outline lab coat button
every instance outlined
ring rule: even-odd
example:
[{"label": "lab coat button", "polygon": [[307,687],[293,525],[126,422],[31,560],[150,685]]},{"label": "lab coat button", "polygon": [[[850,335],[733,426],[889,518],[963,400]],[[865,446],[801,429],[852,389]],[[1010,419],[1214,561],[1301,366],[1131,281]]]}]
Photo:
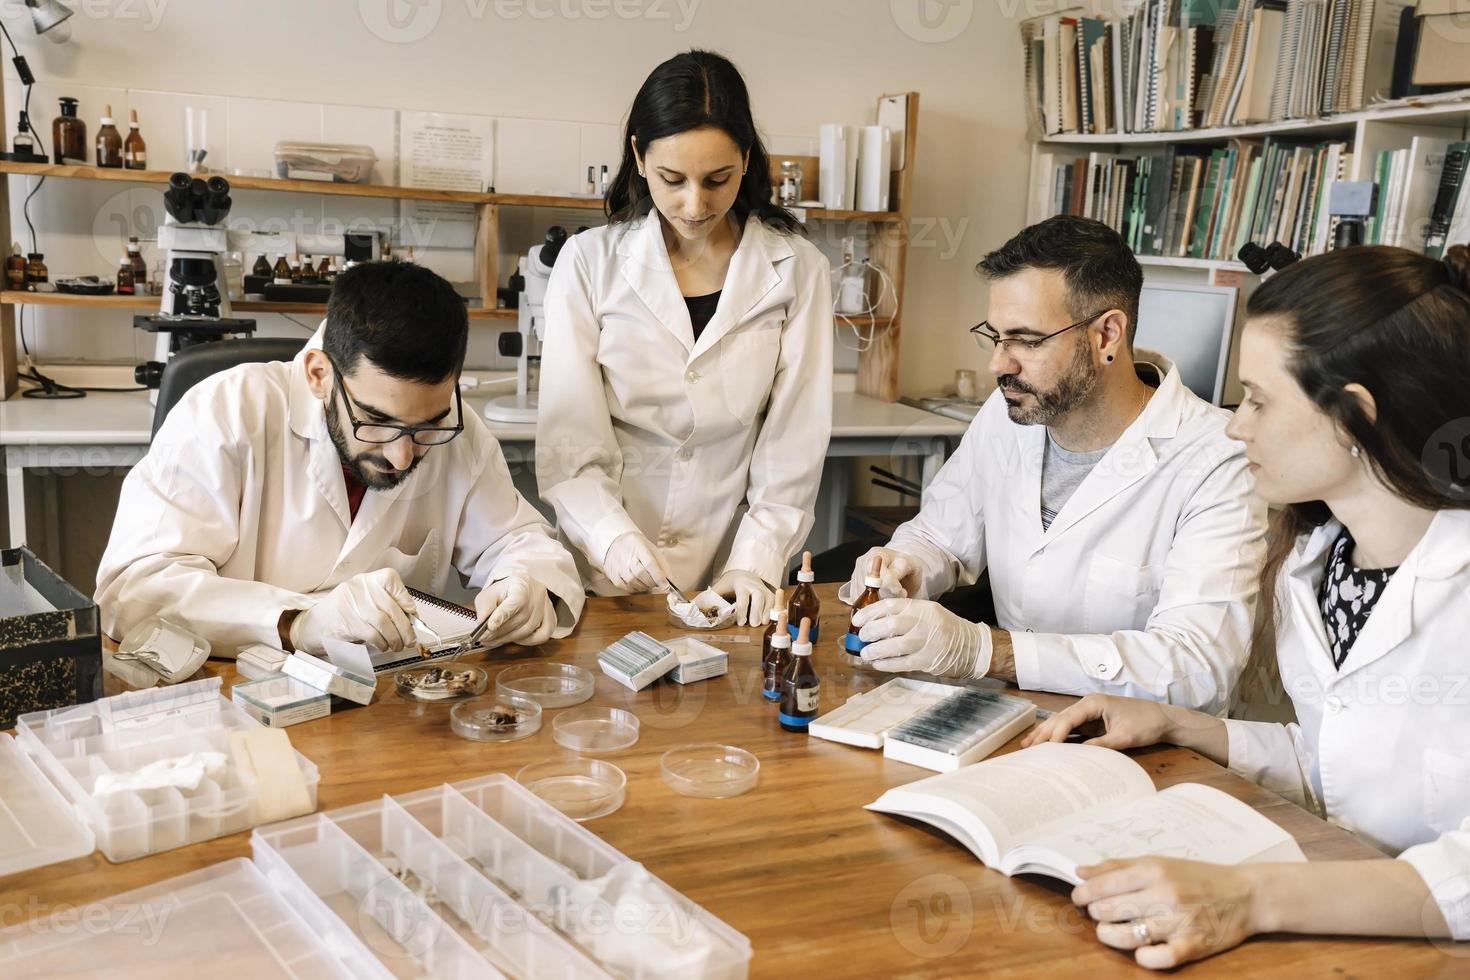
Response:
[{"label": "lab coat button", "polygon": [[1325,703],[1327,710],[1331,713],[1335,714],[1342,710],[1344,705],[1340,698],[1336,696],[1329,696]]},{"label": "lab coat button", "polygon": [[666,540],[664,547],[676,547],[679,543],[679,539],[674,536],[669,536]]},{"label": "lab coat button", "polygon": [[686,462],[692,459],[693,453],[691,450],[685,449],[681,449],[676,454],[676,459],[682,462]]},{"label": "lab coat button", "polygon": [[695,384],[700,380],[700,376],[698,372],[691,369],[686,375],[686,379],[689,384]]}]

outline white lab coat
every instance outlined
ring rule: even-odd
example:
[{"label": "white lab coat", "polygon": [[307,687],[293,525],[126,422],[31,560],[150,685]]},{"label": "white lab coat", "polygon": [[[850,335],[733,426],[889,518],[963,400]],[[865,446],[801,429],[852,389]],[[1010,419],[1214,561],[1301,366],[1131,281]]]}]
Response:
[{"label": "white lab coat", "polygon": [[924,493],[920,514],[897,530],[890,546],[917,559],[923,575],[921,599],[936,597],[989,571],[998,627],[1010,630],[1019,687],[1079,695],[1096,691],[1147,698],[1217,713],[1223,711],[1245,662],[1264,547],[1265,505],[1256,497],[1242,447],[1223,432],[1229,415],[1190,393],[1166,358],[1139,352],[1161,369],[1163,380],[1144,410],[1091,471],[1045,532],[1040,519],[1041,477],[1047,434],[1045,426],[1013,423],[998,390],[984,403],[957,450]]},{"label": "white lab coat", "polygon": [[1330,549],[1342,529],[1335,520],[1302,537],[1285,563],[1276,584],[1279,607],[1276,646],[1283,688],[1294,704],[1298,721],[1289,725],[1227,720],[1230,768],[1347,829],[1381,849],[1412,863],[1426,880],[1456,939],[1470,939],[1470,671],[1467,667],[1466,637],[1470,635],[1470,511],[1441,511],[1380,596],[1340,670],[1334,667],[1317,597]]},{"label": "white lab coat", "polygon": [[[292,363],[245,364],[199,382],[170,412],[148,452],[124,482],[110,541],[99,566],[97,596],[104,631],[116,638],[151,614],[173,618],[211,640],[215,656],[234,656],[242,646],[257,642],[278,646],[277,622],[283,609],[310,607],[313,593],[328,590],[356,574],[393,567],[410,587],[440,595],[452,564],[476,588],[515,573],[529,574],[559,599],[557,637],[570,633],[585,601],[573,560],[542,518],[515,489],[499,446],[476,413],[466,412],[464,432],[448,445],[431,449],[408,479],[390,491],[369,490],[351,521],[339,456],[328,432],[323,406],[306,385],[303,351]],[[320,330],[307,347],[320,347]]]},{"label": "white lab coat", "polygon": [[674,275],[656,213],[629,223],[592,229],[574,236],[561,252],[548,285],[536,452],[540,495],[555,508],[560,533],[576,548],[578,563],[598,595],[616,592],[600,570],[611,543],[625,532],[641,531],[663,555],[675,585],[686,591],[704,588],[724,569],[750,570],[772,585],[783,581],[789,557],[802,545],[809,530],[831,425],[833,323],[829,263],[811,243],[749,219],[729,267],[716,312],[695,343],[686,305]]}]

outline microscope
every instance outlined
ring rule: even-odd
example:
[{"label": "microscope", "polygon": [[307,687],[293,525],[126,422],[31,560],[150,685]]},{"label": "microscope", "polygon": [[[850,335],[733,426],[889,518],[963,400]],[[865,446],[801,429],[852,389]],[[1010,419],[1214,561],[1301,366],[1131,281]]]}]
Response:
[{"label": "microscope", "polygon": [[532,424],[536,421],[541,347],[544,336],[544,301],[550,275],[559,253],[568,239],[567,231],[562,226],[551,226],[542,244],[533,247],[519,262],[519,271],[512,279],[512,286],[519,284],[517,333],[502,333],[497,340],[500,356],[517,358],[517,390],[515,395],[502,396],[489,401],[484,408],[485,419],[496,422]]},{"label": "microscope", "polygon": [[165,278],[159,313],[134,316],[134,327],[158,335],[155,359],[135,368],[136,382],[153,390],[150,398],[155,401],[166,360],[188,346],[254,333],[255,320],[232,317],[222,255],[230,248],[224,223],[231,207],[230,184],[220,176],[202,179],[180,172],[172,174],[164,194],[165,222],[159,231],[159,245],[167,254]]}]

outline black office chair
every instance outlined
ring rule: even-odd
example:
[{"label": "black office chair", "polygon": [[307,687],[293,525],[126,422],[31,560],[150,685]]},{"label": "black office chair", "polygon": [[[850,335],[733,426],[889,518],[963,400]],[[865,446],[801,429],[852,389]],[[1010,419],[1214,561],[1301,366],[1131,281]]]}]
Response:
[{"label": "black office chair", "polygon": [[285,338],[248,338],[206,342],[185,348],[169,359],[162,374],[152,429],[152,437],[156,437],[168,413],[187,391],[201,380],[240,364],[291,360],[305,345],[305,340]]}]

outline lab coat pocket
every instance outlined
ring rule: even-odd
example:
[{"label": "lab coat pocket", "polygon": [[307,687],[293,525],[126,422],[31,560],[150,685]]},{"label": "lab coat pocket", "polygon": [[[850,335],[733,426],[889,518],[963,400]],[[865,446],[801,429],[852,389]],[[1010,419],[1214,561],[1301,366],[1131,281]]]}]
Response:
[{"label": "lab coat pocket", "polygon": [[1162,565],[1138,565],[1095,553],[1091,558],[1085,586],[1084,605],[1084,627],[1087,633],[1100,634],[1142,629],[1158,602],[1163,570]]},{"label": "lab coat pocket", "polygon": [[383,550],[380,567],[394,569],[406,585],[423,590],[434,589],[440,550],[440,529],[434,528],[427,533],[417,553],[410,554],[396,547],[390,546]]},{"label": "lab coat pocket", "polygon": [[743,424],[749,424],[765,407],[768,401],[780,352],[781,330],[776,326],[743,330],[724,339],[720,344],[720,372],[727,409]]},{"label": "lab coat pocket", "polygon": [[1470,755],[1430,745],[1425,751],[1424,780],[1424,803],[1429,826],[1441,833],[1458,828],[1462,820],[1470,816]]}]

